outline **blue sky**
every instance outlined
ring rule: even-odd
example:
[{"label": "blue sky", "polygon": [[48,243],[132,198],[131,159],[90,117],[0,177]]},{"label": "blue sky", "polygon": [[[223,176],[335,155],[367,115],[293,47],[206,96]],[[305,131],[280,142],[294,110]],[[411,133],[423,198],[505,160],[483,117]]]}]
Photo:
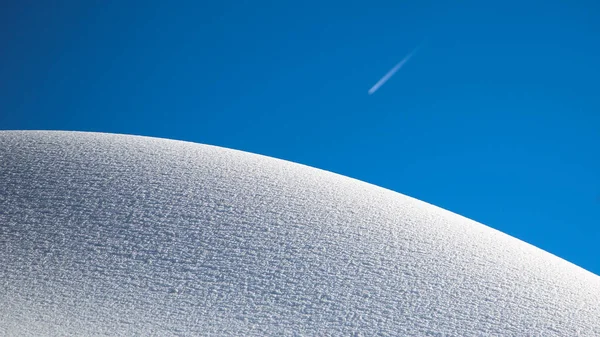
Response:
[{"label": "blue sky", "polygon": [[[286,159],[350,176],[424,200],[476,220],[528,242],[600,275],[600,62],[600,4],[594,1],[467,1],[459,3],[444,1],[263,1],[165,2],[153,1],[96,3],[76,1],[26,3],[6,1],[0,13],[0,129],[50,129],[113,132],[172,138],[229,147]],[[420,51],[373,96],[366,91],[405,55],[422,43]]]}]

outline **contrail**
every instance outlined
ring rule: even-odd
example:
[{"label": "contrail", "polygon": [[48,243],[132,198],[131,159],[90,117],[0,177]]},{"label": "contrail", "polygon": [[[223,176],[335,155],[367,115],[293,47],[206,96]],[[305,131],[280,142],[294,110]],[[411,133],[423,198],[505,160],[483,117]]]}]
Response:
[{"label": "contrail", "polygon": [[417,47],[389,71],[368,91],[369,95],[371,95],[374,93],[393,76],[398,70],[402,68],[407,61],[416,53],[419,48],[420,47]]}]

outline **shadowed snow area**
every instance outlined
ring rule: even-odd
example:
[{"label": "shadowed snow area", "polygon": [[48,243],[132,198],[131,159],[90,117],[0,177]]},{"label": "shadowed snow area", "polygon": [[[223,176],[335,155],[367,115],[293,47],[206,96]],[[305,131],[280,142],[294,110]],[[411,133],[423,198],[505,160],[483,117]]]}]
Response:
[{"label": "shadowed snow area", "polygon": [[500,335],[515,336],[600,336],[600,278],[564,260],[486,226],[412,198],[350,178],[277,159],[206,145],[137,136],[66,132],[9,132],[0,132],[0,336],[85,335],[137,335],[141,336],[210,335],[261,336],[265,335],[464,336]]}]

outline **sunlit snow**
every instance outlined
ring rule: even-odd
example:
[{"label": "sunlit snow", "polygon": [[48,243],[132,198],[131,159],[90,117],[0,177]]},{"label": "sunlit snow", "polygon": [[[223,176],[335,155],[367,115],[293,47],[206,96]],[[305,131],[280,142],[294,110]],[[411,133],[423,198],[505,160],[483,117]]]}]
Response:
[{"label": "sunlit snow", "polygon": [[0,132],[0,336],[137,335],[141,336],[200,335],[261,336],[265,335],[414,336],[600,336],[600,277],[530,245],[485,226],[429,204],[360,181],[294,163],[223,148],[162,139],[120,135],[65,132]]}]

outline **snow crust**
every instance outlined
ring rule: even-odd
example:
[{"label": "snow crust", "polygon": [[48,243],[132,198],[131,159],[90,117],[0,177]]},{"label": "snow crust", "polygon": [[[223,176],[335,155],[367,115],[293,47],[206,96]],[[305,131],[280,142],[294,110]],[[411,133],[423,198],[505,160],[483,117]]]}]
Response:
[{"label": "snow crust", "polygon": [[298,164],[229,149],[164,139],[97,133],[12,131],[0,132],[0,336],[65,336],[100,335],[173,336],[177,335],[296,336],[600,336],[600,278],[564,260],[486,226],[412,198],[356,180]]}]

